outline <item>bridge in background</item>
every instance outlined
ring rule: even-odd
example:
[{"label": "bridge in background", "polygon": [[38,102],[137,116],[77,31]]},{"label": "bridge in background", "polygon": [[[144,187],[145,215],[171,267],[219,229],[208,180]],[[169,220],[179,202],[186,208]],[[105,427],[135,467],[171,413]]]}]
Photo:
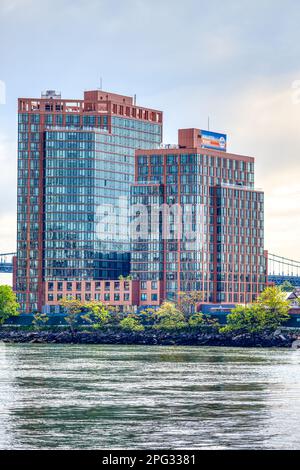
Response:
[{"label": "bridge in background", "polygon": [[[269,282],[273,282],[277,285],[281,285],[283,282],[288,281],[294,286],[300,287],[300,262],[298,261],[283,257],[273,254],[269,253],[268,258],[268,264]],[[2,253],[0,256],[0,273],[12,273],[13,270],[12,259],[17,253]]]},{"label": "bridge in background", "polygon": [[273,282],[277,285],[281,285],[286,281],[290,282],[294,287],[300,287],[300,262],[298,261],[283,257],[274,254],[268,253],[268,278],[269,282]]},{"label": "bridge in background", "polygon": [[12,258],[17,254],[15,253],[2,253],[4,254],[0,254],[0,273],[12,273],[13,271]]}]

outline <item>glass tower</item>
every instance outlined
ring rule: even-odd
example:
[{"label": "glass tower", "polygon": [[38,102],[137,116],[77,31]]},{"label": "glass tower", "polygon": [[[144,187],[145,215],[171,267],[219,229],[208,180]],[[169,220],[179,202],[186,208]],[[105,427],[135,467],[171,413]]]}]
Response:
[{"label": "glass tower", "polygon": [[[131,203],[138,208],[137,215],[141,212],[139,205],[147,207],[147,213],[141,220],[139,230],[141,236],[136,236],[132,243],[131,272],[134,280],[139,280],[144,283],[156,281],[160,283],[161,301],[165,299],[176,300],[179,292],[201,291],[204,302],[217,303],[248,303],[253,301],[266,286],[266,262],[264,248],[264,192],[254,189],[254,158],[231,154],[226,151],[226,136],[196,129],[179,130],[179,145],[154,150],[136,151],[136,180],[131,190]],[[156,232],[150,231],[148,221],[151,217],[159,196],[164,206],[161,212],[161,219],[166,221],[166,207],[171,209],[167,215],[168,232],[164,232],[164,227],[161,221],[155,228]],[[149,288],[143,300],[151,301],[151,293]]]},{"label": "glass tower", "polygon": [[130,193],[130,186],[134,179],[134,155],[136,149],[158,148],[162,140],[162,112],[138,106],[132,98],[98,90],[85,92],[83,100],[63,100],[60,94],[50,90],[43,94],[40,99],[19,99],[18,106],[18,224],[16,288],[22,312],[32,312],[41,309],[45,302],[45,282],[61,280],[75,281],[105,279],[117,279],[121,275],[126,276],[130,270],[130,244],[126,235],[127,213],[122,207]]}]

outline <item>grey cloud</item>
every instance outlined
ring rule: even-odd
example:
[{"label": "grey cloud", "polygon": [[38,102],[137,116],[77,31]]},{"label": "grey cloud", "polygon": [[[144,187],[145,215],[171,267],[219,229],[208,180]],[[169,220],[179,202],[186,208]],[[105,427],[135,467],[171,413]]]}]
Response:
[{"label": "grey cloud", "polygon": [[[102,74],[105,88],[127,94],[137,93],[139,103],[165,110],[165,140],[176,143],[178,127],[207,127],[207,116],[211,117],[211,128],[229,133],[229,151],[256,156],[257,165],[257,184],[266,190],[266,228],[267,244],[271,251],[279,250],[288,256],[295,252],[300,260],[300,250],[295,241],[291,246],[285,242],[286,235],[276,226],[276,234],[272,233],[276,216],[268,201],[274,201],[273,187],[278,186],[298,185],[300,165],[299,151],[300,106],[291,105],[291,85],[294,80],[300,80],[299,58],[300,52],[299,34],[300,4],[291,0],[266,0],[243,2],[236,0],[221,1],[177,0],[57,0],[2,0],[0,4],[0,79],[7,82],[7,106],[0,108],[1,132],[7,135],[5,146],[9,155],[1,164],[6,173],[6,178],[0,174],[0,201],[0,216],[4,217],[15,212],[16,152],[13,144],[16,140],[15,114],[17,97],[38,95],[41,89],[56,87],[67,97],[81,96],[83,89],[96,87]],[[295,222],[297,209],[293,209],[293,237],[300,234],[299,220]],[[288,206],[290,195],[283,194],[280,199]],[[287,223],[284,215],[282,225]],[[4,236],[1,229],[0,238]]]}]

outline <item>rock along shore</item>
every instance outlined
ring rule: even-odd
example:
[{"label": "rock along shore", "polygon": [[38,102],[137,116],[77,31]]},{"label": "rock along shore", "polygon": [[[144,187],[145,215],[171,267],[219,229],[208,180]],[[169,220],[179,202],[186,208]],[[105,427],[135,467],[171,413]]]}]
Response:
[{"label": "rock along shore", "polygon": [[273,347],[282,348],[291,348],[299,336],[290,332],[279,333],[247,334],[231,334],[207,333],[196,331],[172,332],[152,330],[147,330],[140,332],[129,332],[120,330],[86,331],[76,331],[73,333],[66,331],[51,332],[50,330],[38,331],[9,330],[3,329],[0,332],[0,342],[11,343],[35,343],[58,344],[96,344],[129,345],[197,346],[217,346],[228,347],[269,348]]}]

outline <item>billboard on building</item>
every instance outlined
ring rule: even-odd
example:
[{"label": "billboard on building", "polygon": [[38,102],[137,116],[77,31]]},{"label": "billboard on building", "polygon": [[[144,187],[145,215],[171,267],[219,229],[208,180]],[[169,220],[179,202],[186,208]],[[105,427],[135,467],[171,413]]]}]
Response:
[{"label": "billboard on building", "polygon": [[226,152],[227,142],[227,135],[208,131],[201,130],[200,132],[202,149],[203,148],[204,148],[222,151]]}]

